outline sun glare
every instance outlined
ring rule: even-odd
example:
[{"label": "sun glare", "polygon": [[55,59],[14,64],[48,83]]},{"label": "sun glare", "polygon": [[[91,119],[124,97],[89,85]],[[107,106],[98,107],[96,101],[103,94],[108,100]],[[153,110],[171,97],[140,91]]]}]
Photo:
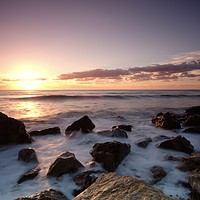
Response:
[{"label": "sun glare", "polygon": [[18,81],[17,80],[16,87],[23,90],[32,90],[39,89],[42,81],[41,80],[41,76],[37,72],[30,70],[26,71],[21,72],[15,76]]}]

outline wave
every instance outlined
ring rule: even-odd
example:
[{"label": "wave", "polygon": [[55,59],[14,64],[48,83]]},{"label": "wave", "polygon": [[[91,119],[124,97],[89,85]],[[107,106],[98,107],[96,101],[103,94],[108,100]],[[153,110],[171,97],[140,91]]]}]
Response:
[{"label": "wave", "polygon": [[131,99],[150,98],[200,98],[200,95],[198,94],[154,94],[150,95],[145,94],[131,95],[120,94],[116,95],[111,94],[108,94],[104,95],[43,95],[39,96],[23,97],[12,98],[10,99],[17,100],[23,100],[27,101],[31,100],[42,101],[50,101],[75,100],[94,99]]}]

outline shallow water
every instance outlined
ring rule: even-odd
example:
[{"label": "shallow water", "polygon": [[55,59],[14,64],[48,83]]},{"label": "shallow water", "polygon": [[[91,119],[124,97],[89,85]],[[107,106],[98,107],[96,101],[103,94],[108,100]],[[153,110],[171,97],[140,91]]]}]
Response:
[{"label": "shallow water", "polygon": [[[200,135],[182,133],[182,130],[177,132],[159,129],[155,128],[151,123],[151,117],[161,111],[169,111],[177,113],[182,113],[189,107],[198,105],[200,98],[200,91],[1,91],[0,98],[0,111],[10,116],[21,120],[25,123],[27,131],[37,130],[57,126],[61,127],[62,135],[52,136],[40,136],[34,137],[35,142],[31,144],[2,146],[0,148],[0,199],[10,200],[20,196],[28,195],[45,189],[52,188],[60,190],[69,198],[73,199],[72,190],[78,187],[72,182],[73,174],[68,174],[64,175],[62,180],[58,181],[54,178],[47,178],[46,175],[49,167],[54,161],[57,156],[66,151],[74,153],[79,161],[84,164],[86,169],[90,168],[86,163],[92,160],[92,156],[89,153],[95,143],[117,140],[122,142],[131,144],[131,152],[122,162],[115,172],[121,175],[126,175],[138,177],[148,182],[152,180],[150,168],[155,165],[159,165],[167,172],[167,176],[154,186],[160,189],[166,194],[181,198],[186,200],[189,191],[181,186],[180,181],[187,180],[187,173],[180,172],[177,168],[178,162],[172,161],[167,161],[163,158],[167,155],[182,156],[188,155],[184,153],[155,148],[158,142],[154,138],[159,135],[176,136],[180,134],[190,140],[196,151],[200,151],[199,143],[200,139]],[[17,181],[22,174],[35,165],[31,164],[26,164],[17,160],[18,151],[25,147],[29,147],[34,148],[38,156],[41,172],[35,179],[18,184]],[[88,115],[96,126],[93,133],[84,135],[78,133],[75,137],[68,139],[64,134],[66,127],[84,115]],[[110,129],[113,125],[128,124],[133,125],[132,132],[127,132],[128,139],[111,138],[100,136],[94,133],[101,130]],[[138,140],[150,136],[153,140],[146,149],[140,148],[135,144]],[[96,164],[96,170],[102,167],[98,164]]]}]

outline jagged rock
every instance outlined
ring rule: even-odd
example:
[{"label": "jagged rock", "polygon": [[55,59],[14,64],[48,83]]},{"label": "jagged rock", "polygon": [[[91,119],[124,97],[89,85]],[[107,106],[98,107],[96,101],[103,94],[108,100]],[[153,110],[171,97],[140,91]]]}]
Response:
[{"label": "jagged rock", "polygon": [[132,131],[132,127],[134,126],[130,125],[116,125],[118,126],[113,126],[112,129],[116,129],[117,128],[122,130],[131,132]]},{"label": "jagged rock", "polygon": [[67,151],[59,156],[50,167],[48,171],[47,175],[51,176],[58,177],[64,174],[69,172],[78,170],[79,168],[84,167],[80,162],[76,159],[74,154]]},{"label": "jagged rock", "polygon": [[180,163],[178,167],[181,171],[192,171],[197,169],[200,170],[200,152],[195,152],[190,155],[192,156],[189,156],[182,158]]},{"label": "jagged rock", "polygon": [[21,197],[20,197],[15,200],[68,200],[66,196],[60,192],[57,191],[53,189],[48,189],[50,190],[46,190],[35,194],[29,195],[31,196]]},{"label": "jagged rock", "polygon": [[153,124],[157,127],[165,129],[169,129],[169,130],[173,129],[177,129],[181,128],[180,122],[179,121],[177,117],[174,113],[170,113],[168,112],[164,114],[162,113],[158,113],[155,117],[151,118],[153,119],[151,120]]},{"label": "jagged rock", "polygon": [[34,149],[30,148],[23,148],[25,149],[21,149],[18,153],[18,160],[21,160],[25,162],[38,162],[36,153]]},{"label": "jagged rock", "polygon": [[150,142],[151,144],[152,140],[151,138],[147,138],[140,140],[136,143],[139,147],[146,148],[149,144]]},{"label": "jagged rock", "polygon": [[34,136],[42,135],[57,134],[61,134],[60,128],[58,127],[55,127],[51,128],[45,129],[38,131],[33,131],[29,133],[29,135]]},{"label": "jagged rock", "polygon": [[183,132],[188,133],[196,133],[200,134],[200,127],[197,127],[193,128],[188,128],[183,131]]},{"label": "jagged rock", "polygon": [[10,144],[28,143],[29,143],[33,142],[29,134],[27,134],[24,123],[20,121],[13,118],[8,117],[8,116],[3,113],[0,112],[0,143],[1,145]]},{"label": "jagged rock", "polygon": [[189,115],[193,115],[197,114],[200,115],[200,106],[195,106],[191,107],[187,109],[186,110],[186,114]]},{"label": "jagged rock", "polygon": [[110,137],[123,138],[128,138],[128,136],[126,132],[118,128],[117,128],[110,130],[106,130],[97,132],[98,136],[99,135]]},{"label": "jagged rock", "polygon": [[184,126],[200,126],[200,115],[192,115],[188,116],[184,124]]},{"label": "jagged rock", "polygon": [[70,135],[73,131],[77,131],[81,130],[83,134],[84,133],[90,133],[95,127],[95,126],[91,120],[88,116],[85,116],[83,117],[78,120],[74,122],[69,126],[67,128],[65,131],[66,136],[67,135]]},{"label": "jagged rock", "polygon": [[190,154],[194,151],[194,147],[193,146],[186,138],[179,135],[180,136],[178,136],[174,138],[172,138],[168,140],[166,140],[157,145],[157,147],[161,148],[170,149],[172,150],[184,152]]},{"label": "jagged rock", "polygon": [[76,196],[86,189],[87,188],[93,183],[95,182],[98,177],[104,174],[105,174],[105,172],[100,170],[97,171],[93,170],[89,170],[85,171],[75,176],[74,181],[77,185],[81,186],[81,189],[75,190],[74,191],[75,196]]},{"label": "jagged rock", "polygon": [[151,168],[151,172],[153,177],[152,184],[155,184],[161,180],[163,180],[161,179],[167,175],[166,171],[164,171],[162,167],[158,166],[155,166]]},{"label": "jagged rock", "polygon": [[17,183],[20,184],[25,181],[28,180],[33,179],[38,175],[40,170],[42,170],[38,167],[36,167],[32,169],[27,171],[25,174],[20,177]]},{"label": "jagged rock", "polygon": [[162,192],[146,183],[145,181],[131,177],[125,176],[119,176],[115,173],[109,173],[100,177],[89,187],[76,197],[72,200],[91,200],[89,199],[96,200],[106,199],[113,200],[119,199],[128,200],[142,200],[146,199],[150,200],[173,200],[173,198],[168,197],[163,194]]},{"label": "jagged rock", "polygon": [[90,152],[94,160],[95,161],[101,163],[104,168],[108,171],[110,172],[115,171],[115,170],[124,158],[129,154],[131,147],[131,145],[129,144],[123,143],[116,141],[112,141],[114,142],[96,143],[93,147],[93,148]]}]

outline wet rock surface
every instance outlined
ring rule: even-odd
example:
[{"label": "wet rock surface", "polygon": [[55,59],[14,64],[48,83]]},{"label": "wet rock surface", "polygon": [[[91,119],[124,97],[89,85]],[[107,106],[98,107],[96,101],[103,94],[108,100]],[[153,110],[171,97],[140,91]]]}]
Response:
[{"label": "wet rock surface", "polygon": [[152,184],[156,184],[158,182],[162,180],[162,178],[166,176],[168,174],[166,172],[162,167],[158,166],[153,166],[151,169],[151,171],[153,179],[151,182]]},{"label": "wet rock surface", "polygon": [[172,198],[166,196],[160,191],[151,186],[144,181],[142,180],[126,176],[119,176],[115,173],[109,173],[100,177],[89,187],[76,197],[72,200],[96,200],[105,199],[114,200],[118,199],[129,200],[133,200],[131,199],[138,200],[150,199],[153,200],[172,200]]},{"label": "wet rock surface", "polygon": [[48,189],[50,190],[47,190],[40,192],[39,193],[24,197],[20,197],[15,200],[68,200],[66,196],[60,192],[53,189]]},{"label": "wet rock surface", "polygon": [[151,121],[152,121],[153,124],[157,127],[165,129],[170,129],[168,130],[175,129],[180,129],[181,127],[180,123],[178,119],[177,115],[176,115],[173,113],[168,112],[164,114],[163,113],[159,113],[154,117],[153,117]]},{"label": "wet rock surface", "polygon": [[25,181],[33,179],[38,175],[40,170],[42,170],[38,167],[36,167],[32,169],[27,171],[27,172],[20,177],[17,183],[20,184]]},{"label": "wet rock surface", "polygon": [[130,144],[123,143],[116,141],[112,141],[114,142],[96,143],[93,147],[93,148],[90,152],[95,162],[97,162],[101,163],[104,168],[108,171],[110,172],[115,171],[115,170],[121,162],[130,152],[131,147]]},{"label": "wet rock surface", "polygon": [[81,131],[83,133],[91,133],[92,131],[95,127],[95,126],[91,120],[88,116],[85,116],[83,117],[78,120],[74,122],[69,126],[67,128],[65,131],[66,136],[67,135],[69,135],[74,131]]},{"label": "wet rock surface", "polygon": [[24,123],[18,120],[9,117],[3,113],[0,112],[0,143],[1,145],[12,144],[29,143],[30,143],[33,141],[30,136],[31,135],[27,134]]},{"label": "wet rock surface", "polygon": [[109,137],[124,138],[128,138],[128,136],[126,132],[125,131],[118,128],[117,128],[110,130],[106,130],[97,132],[98,135]]},{"label": "wet rock surface", "polygon": [[158,148],[162,148],[167,149],[178,151],[184,152],[190,154],[194,151],[194,147],[193,146],[186,138],[179,135],[180,136],[178,136],[174,138],[172,138],[168,140],[166,140],[157,145]]},{"label": "wet rock surface", "polygon": [[29,132],[29,135],[34,136],[44,135],[48,135],[61,134],[60,128],[58,127],[54,127],[50,128],[37,131],[33,131]]},{"label": "wet rock surface", "polygon": [[79,185],[80,187],[81,185],[81,188],[77,190],[78,189],[74,190],[74,195],[76,196],[86,189],[87,188],[93,183],[95,182],[97,178],[104,174],[105,174],[105,172],[100,170],[94,171],[96,170],[88,170],[86,171],[85,171],[75,176],[73,180],[74,180],[75,184]]},{"label": "wet rock surface", "polygon": [[25,149],[21,149],[18,153],[18,160],[20,160],[26,162],[38,162],[37,156],[35,150],[31,148],[23,148]]},{"label": "wet rock surface", "polygon": [[138,143],[136,143],[139,147],[146,148],[152,141],[152,139],[150,138],[146,138],[142,139],[136,142]]},{"label": "wet rock surface", "polygon": [[113,126],[112,129],[116,129],[117,128],[122,130],[131,132],[133,127],[132,125],[126,125],[122,124],[122,125]]},{"label": "wet rock surface", "polygon": [[48,171],[47,175],[50,176],[58,177],[66,173],[78,170],[80,168],[84,167],[76,158],[74,154],[67,151],[59,156],[50,167]]}]

